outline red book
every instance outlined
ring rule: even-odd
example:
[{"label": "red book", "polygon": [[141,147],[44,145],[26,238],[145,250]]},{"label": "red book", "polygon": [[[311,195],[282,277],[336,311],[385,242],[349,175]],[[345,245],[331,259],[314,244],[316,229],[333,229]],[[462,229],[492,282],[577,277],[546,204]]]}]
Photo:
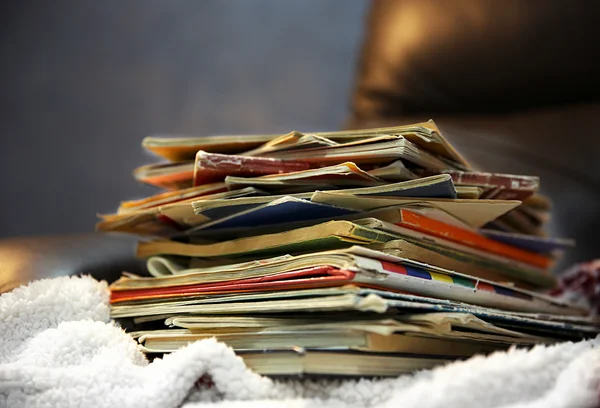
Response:
[{"label": "red book", "polygon": [[203,151],[198,151],[195,162],[194,171],[194,186],[220,181],[222,181],[228,176],[235,176],[250,177],[293,172],[306,170],[316,167],[308,163],[302,161],[290,160],[284,160],[272,158],[246,156],[210,153]]},{"label": "red book", "polygon": [[324,265],[259,277],[242,279],[230,281],[218,282],[171,287],[153,288],[134,290],[112,290],[110,300],[111,304],[133,300],[170,298],[201,295],[281,290],[339,286],[351,283],[356,273]]},{"label": "red book", "polygon": [[484,199],[523,200],[531,196],[539,190],[539,177],[535,176],[506,174],[477,172],[469,172],[450,170],[442,172],[450,175],[455,185],[462,185],[482,187],[485,193],[479,198]]},{"label": "red book", "polygon": [[192,181],[194,170],[194,162],[183,162],[181,163],[162,163],[142,166],[134,170],[134,177],[141,182],[160,188],[167,190],[178,190],[192,187]]}]

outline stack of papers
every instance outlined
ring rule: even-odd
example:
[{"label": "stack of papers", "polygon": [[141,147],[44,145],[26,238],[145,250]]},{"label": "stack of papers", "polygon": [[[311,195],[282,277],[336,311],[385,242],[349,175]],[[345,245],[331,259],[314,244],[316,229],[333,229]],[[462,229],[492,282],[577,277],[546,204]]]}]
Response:
[{"label": "stack of papers", "polygon": [[529,175],[491,174],[476,170],[446,141],[432,121],[408,126],[355,131],[257,136],[157,137],[144,139],[143,146],[169,162],[145,166],[133,172],[137,179],[165,190],[146,198],[122,202],[115,214],[102,215],[97,229],[139,234],[138,256],[147,259],[149,277],[126,273],[111,286],[111,313],[149,354],[169,353],[194,341],[214,337],[228,344],[258,373],[278,375],[393,376],[496,350],[591,337],[600,332],[600,322],[588,316],[588,311],[543,294],[557,284],[552,268],[560,254],[575,244],[571,240],[547,237],[542,231],[550,210],[549,200],[537,194],[540,179]]}]

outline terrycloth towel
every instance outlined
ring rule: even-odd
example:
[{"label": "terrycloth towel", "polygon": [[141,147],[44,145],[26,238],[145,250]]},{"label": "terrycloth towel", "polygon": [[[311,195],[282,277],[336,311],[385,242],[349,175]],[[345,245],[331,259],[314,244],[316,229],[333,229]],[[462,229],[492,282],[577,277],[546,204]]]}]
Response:
[{"label": "terrycloth towel", "polygon": [[134,341],[109,319],[107,284],[85,277],[42,280],[0,296],[0,407],[153,407],[170,408],[182,405],[186,407],[358,407],[362,406],[435,408],[502,407],[523,408],[594,407],[600,404],[600,339],[582,342],[497,353],[487,357],[477,357],[432,370],[393,379],[375,380],[313,381],[309,380],[275,381],[250,372],[228,347],[213,340],[200,341],[149,364]]}]

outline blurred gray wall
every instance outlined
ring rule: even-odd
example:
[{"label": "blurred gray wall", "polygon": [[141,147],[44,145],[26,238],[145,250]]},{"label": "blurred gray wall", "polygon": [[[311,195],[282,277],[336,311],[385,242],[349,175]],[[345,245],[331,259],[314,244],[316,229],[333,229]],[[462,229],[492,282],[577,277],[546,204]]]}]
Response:
[{"label": "blurred gray wall", "polygon": [[334,130],[346,119],[349,97],[368,4],[366,0],[340,1],[302,0],[172,1],[149,0],[107,1],[37,1],[10,2],[0,5],[1,100],[0,117],[2,144],[0,148],[0,236],[92,231],[98,213],[113,211],[120,200],[148,195],[156,190],[137,184],[130,175],[134,167],[157,160],[140,149],[142,137],[155,133],[193,133],[197,134],[286,132],[292,130]]}]

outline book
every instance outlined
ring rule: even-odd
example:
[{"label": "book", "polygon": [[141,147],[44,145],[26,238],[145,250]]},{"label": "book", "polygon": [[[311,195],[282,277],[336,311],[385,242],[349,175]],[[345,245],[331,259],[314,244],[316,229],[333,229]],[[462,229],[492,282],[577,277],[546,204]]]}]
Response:
[{"label": "book", "polygon": [[179,225],[183,229],[194,226],[204,221],[203,217],[197,217],[193,208],[192,203],[204,200],[208,201],[213,199],[230,200],[244,197],[265,196],[266,192],[250,187],[235,189],[217,195],[205,196],[186,200],[158,207],[158,211],[163,220]]},{"label": "book", "polygon": [[539,189],[539,177],[534,176],[491,173],[479,172],[469,172],[454,170],[445,170],[444,173],[451,176],[456,185],[474,186],[483,188],[484,192],[482,196],[483,199],[524,200],[536,193]]},{"label": "book", "polygon": [[[372,270],[373,266],[368,264],[363,258],[357,258],[353,252],[358,252],[356,248],[294,256],[289,255],[229,265],[210,267],[184,267],[164,257],[153,257],[148,260],[148,268],[153,272],[154,278],[137,277],[133,278],[124,277],[115,283],[111,289],[115,291],[154,288],[174,287],[187,285],[237,281],[243,279],[267,277],[281,273],[286,273],[302,269],[325,265],[357,272],[368,270]],[[418,258],[409,253],[404,257],[397,256],[390,258],[384,256],[389,253],[369,252],[368,257],[386,260],[410,259],[419,262]],[[420,263],[434,266],[441,266],[427,259]],[[483,278],[478,270],[475,277]],[[463,274],[467,275],[464,270],[460,270]]]},{"label": "book", "polygon": [[[196,217],[191,203],[200,199],[223,199],[255,195],[263,193],[253,188],[249,187],[242,189],[229,191],[197,197],[193,195],[189,198],[161,205],[161,204],[144,208],[112,214],[100,215],[101,220],[96,225],[96,229],[100,231],[108,231],[134,233],[144,235],[167,236],[172,236],[181,233],[184,228],[195,225]],[[200,216],[200,221],[205,220]]]},{"label": "book", "polygon": [[455,186],[457,193],[457,198],[464,199],[478,199],[482,198],[484,191],[483,189],[479,187],[458,185],[460,186]]},{"label": "book", "polygon": [[581,309],[551,299],[535,293],[470,276],[408,259],[396,257],[354,245],[345,257],[328,253],[319,254],[322,258],[297,269],[260,276],[242,277],[234,280],[203,283],[197,283],[192,279],[185,284],[178,284],[184,276],[177,276],[170,280],[176,286],[168,286],[168,278],[151,278],[150,283],[160,280],[161,286],[139,287],[139,279],[134,279],[139,289],[131,289],[123,287],[129,279],[123,278],[111,286],[111,299],[113,303],[142,298],[163,298],[216,293],[229,293],[243,291],[276,290],[299,288],[335,286],[350,284],[381,289],[385,289],[466,302],[477,305],[517,311],[572,314],[576,315],[582,313]]},{"label": "book", "polygon": [[[164,158],[171,161],[178,161],[193,160],[199,150],[218,153],[237,153],[257,147],[282,135],[238,135],[236,136],[154,136],[145,138],[142,143],[143,147]],[[403,126],[382,128],[327,132],[312,132],[310,133],[337,142],[357,140],[368,138],[378,135],[400,135],[421,148],[438,156],[459,164],[465,168],[469,168],[467,161],[448,143],[432,120],[426,122]]]},{"label": "book", "polygon": [[136,180],[166,190],[175,190],[188,188],[193,186],[194,166],[194,162],[183,162],[179,163],[163,163],[141,166],[134,170],[134,176]]},{"label": "book", "polygon": [[286,161],[277,159],[261,157],[250,157],[238,155],[229,155],[197,151],[193,173],[193,185],[198,186],[204,184],[222,181],[228,176],[259,176],[308,170],[314,166],[304,162],[293,160]]},{"label": "book", "polygon": [[332,221],[324,223],[275,234],[268,234],[210,244],[198,245],[169,241],[160,241],[140,242],[137,247],[137,257],[146,257],[163,254],[193,257],[214,257],[257,256],[272,254],[307,252],[351,246],[358,243],[367,244],[378,242],[384,242],[394,239],[393,235],[377,231],[345,221]]},{"label": "book", "polygon": [[327,146],[288,152],[276,152],[264,153],[268,156],[286,160],[293,159],[305,161],[311,163],[327,164],[331,165],[348,161],[358,164],[388,163],[400,159],[429,170],[440,171],[453,167],[447,162],[439,159],[400,135],[379,135],[374,137],[331,146]]},{"label": "book", "polygon": [[[167,256],[153,256],[147,259],[146,265],[151,276],[156,277],[167,277],[172,275],[189,274],[199,272],[208,274],[213,273],[225,273],[234,270],[243,270],[259,266],[264,266],[284,260],[294,259],[292,255],[287,254],[268,258],[255,259],[233,263],[231,261],[219,262],[212,262],[197,258],[183,258]],[[134,278],[144,278],[135,275]]]},{"label": "book", "polygon": [[176,319],[179,324],[196,321],[203,322],[212,317],[220,322],[220,327],[239,323],[242,318],[293,318],[306,323],[319,319],[323,322],[344,321],[355,319],[383,319],[389,317],[417,319],[424,313],[432,315],[451,313],[469,314],[494,325],[531,333],[554,331],[555,336],[570,337],[584,337],[595,336],[600,327],[600,320],[580,313],[566,315],[504,310],[480,306],[448,299],[368,288],[360,288],[355,285],[344,285],[318,288],[226,293],[208,295],[153,299],[140,299],[111,303],[111,317],[120,319],[131,318],[135,325],[162,319],[167,326],[172,326]]},{"label": "book", "polygon": [[375,135],[400,135],[424,150],[440,158],[445,159],[466,170],[471,167],[461,154],[446,140],[433,120],[410,125],[369,129],[346,130],[342,131],[326,132],[316,132],[315,134],[337,141],[357,139],[371,137]]},{"label": "book", "polygon": [[283,189],[298,186],[305,186],[304,191],[313,191],[317,188],[326,189],[332,189],[345,186],[351,187],[372,186],[376,186],[385,184],[382,180],[370,175],[362,170],[355,164],[351,162],[347,162],[332,166],[322,167],[317,169],[313,169],[279,174],[274,174],[257,177],[244,177],[226,176],[225,183],[229,185],[240,186],[252,186],[266,190],[277,189]]},{"label": "book", "polygon": [[537,219],[530,216],[520,207],[503,215],[488,226],[486,224],[486,228],[491,229],[499,224],[503,225],[500,229],[506,232],[509,232],[542,237],[546,235],[543,229],[543,223]]},{"label": "book", "polygon": [[575,241],[571,239],[533,236],[519,233],[509,233],[500,231],[485,229],[481,229],[480,233],[496,241],[504,243],[533,252],[543,254],[550,254],[556,251],[561,251],[575,246]]},{"label": "book", "polygon": [[556,283],[556,277],[547,271],[536,268],[504,261],[483,255],[477,255],[476,251],[465,251],[458,247],[445,246],[445,242],[428,241],[395,232],[399,238],[382,244],[370,244],[368,248],[396,256],[408,258],[444,268],[463,272],[467,274],[529,290],[536,290],[553,287]]},{"label": "book", "polygon": [[[313,208],[310,202],[295,200],[288,201],[284,198],[268,204],[263,210],[258,207],[236,215],[188,230],[185,234],[214,239],[218,241],[253,236],[259,234],[271,234],[311,225],[311,220],[326,219],[321,212],[321,216],[314,216],[317,211],[326,211],[330,219],[347,220],[362,223],[371,228],[383,229],[395,236],[394,240],[381,244],[371,244],[370,247],[404,257],[491,280],[502,282],[510,282],[518,287],[529,289],[541,287],[553,287],[556,283],[556,278],[548,272],[541,269],[508,261],[502,258],[490,256],[483,251],[479,257],[479,251],[441,240],[429,235],[416,233],[411,230],[403,230],[399,227],[386,228],[385,220],[391,224],[399,223],[402,219],[401,211],[405,208],[390,208],[364,213],[348,213],[335,207]],[[449,222],[448,214],[438,210],[429,209],[415,209],[431,218]],[[153,262],[159,262],[161,270],[166,266],[173,274],[169,260],[153,258],[148,261],[148,269],[154,274]],[[253,225],[261,225],[252,232],[246,228]],[[272,212],[267,206],[275,206],[278,211]],[[306,220],[311,214],[315,217]]]},{"label": "book", "polygon": [[333,350],[289,349],[291,350],[276,350],[240,352],[239,355],[247,366],[254,371],[263,375],[278,376],[331,375],[346,377],[361,376],[394,377],[402,374],[446,364],[454,359],[436,358],[432,356],[420,357],[416,355],[402,355],[383,353],[371,353],[339,351]]},{"label": "book", "polygon": [[[148,138],[142,144],[151,151],[171,162],[141,167],[140,177],[162,188],[180,189],[121,204],[116,214],[101,215],[100,229],[129,232],[152,237],[139,243],[136,254],[145,259],[150,277],[124,272],[121,278],[110,285],[110,313],[147,353],[168,353],[195,341],[213,337],[228,344],[255,369],[270,375],[322,374],[327,375],[394,375],[516,345],[522,347],[595,337],[600,331],[600,320],[590,316],[584,307],[548,296],[542,291],[556,287],[556,278],[549,270],[572,241],[547,238],[543,230],[551,215],[550,200],[538,194],[539,177],[476,171],[446,140],[432,121],[412,125],[372,129],[266,135]],[[193,176],[187,171],[193,162]]]},{"label": "book", "polygon": [[[242,234],[246,231],[254,236],[258,232],[266,230],[268,226],[285,224],[289,225],[308,224],[323,222],[353,214],[358,214],[360,211],[336,207],[325,204],[316,203],[290,196],[283,197],[244,211],[200,225],[186,231],[184,235],[203,236],[209,236],[214,239]],[[252,232],[247,228],[252,228]]]},{"label": "book", "polygon": [[553,259],[534,252],[527,251],[514,246],[490,239],[483,235],[475,231],[459,227],[438,221],[412,211],[408,209],[399,209],[400,220],[396,224],[396,225],[427,233],[431,235],[499,255],[535,266],[541,268],[548,268],[552,265]]},{"label": "book", "polygon": [[340,207],[366,211],[385,207],[411,204],[425,206],[436,207],[450,214],[475,228],[479,228],[505,214],[520,205],[521,201],[511,200],[491,200],[441,199],[430,198],[426,199],[412,198],[401,198],[365,196],[365,195],[358,196],[349,191],[341,192],[325,192],[317,191],[311,196],[311,201],[333,205]]},{"label": "book", "polygon": [[[263,204],[248,209],[231,215],[201,224],[196,227],[186,230],[178,239],[191,236],[209,238],[216,241],[220,241],[267,233],[277,233],[307,226],[331,220],[350,220],[368,217],[373,217],[391,222],[399,220],[398,207],[391,207],[365,212],[318,203],[290,196],[285,196]],[[449,214],[436,208],[424,208],[407,205],[406,207],[427,215],[435,219],[455,225],[464,226],[466,225]],[[384,190],[381,194],[388,194]],[[402,190],[397,193],[402,194]]]},{"label": "book", "polygon": [[[268,279],[259,277],[220,282],[163,287],[117,290],[111,291],[111,304],[116,305],[123,302],[142,301],[155,301],[169,299],[184,299],[191,296],[201,297],[259,292],[273,292],[352,285],[384,291],[393,291],[461,302],[477,306],[516,312],[558,314],[580,316],[586,311],[575,306],[555,301],[541,295],[474,278],[428,265],[414,263],[409,260],[396,260],[397,263],[378,260],[372,263],[372,268],[378,268],[376,273],[364,271],[353,272],[330,266],[309,267],[270,275]],[[385,313],[391,307],[386,301],[368,296],[361,300],[353,294],[320,297],[307,304],[306,299],[265,300],[258,302],[234,302],[178,306],[176,313],[213,314],[245,314],[260,313],[329,312],[343,310],[359,310],[365,312]],[[143,314],[151,314],[148,310]]]},{"label": "book", "polygon": [[[173,326],[188,326],[188,329],[172,329],[132,332],[131,335],[149,352],[170,352],[196,341],[213,337],[238,351],[247,350],[280,349],[296,347],[321,349],[326,348],[347,349],[379,353],[404,353],[452,357],[464,357],[479,353],[487,353],[508,348],[507,344],[519,344],[530,345],[537,342],[545,342],[543,338],[497,327],[471,315],[463,314],[436,314],[427,323],[415,322],[407,323],[392,319],[380,320],[351,320],[339,322],[333,322],[314,319],[310,324],[297,324],[293,319],[278,319],[284,321],[282,325],[257,328],[240,328],[232,327],[228,329],[208,330],[194,322],[205,320],[200,316],[176,316],[166,320]],[[422,321],[430,316],[423,315]]]},{"label": "book", "polygon": [[303,134],[297,131],[293,131],[287,134],[277,137],[267,142],[255,149],[241,153],[245,156],[257,156],[259,157],[268,153],[285,151],[300,150],[310,148],[325,146],[332,146],[340,144],[328,138],[312,134]]},{"label": "book", "polygon": [[[270,303],[261,303],[276,300],[296,300],[301,299],[320,302],[320,299],[326,299],[316,307],[326,310],[322,315],[328,316],[332,313],[342,313],[344,318],[363,314],[363,310],[359,310],[362,304],[359,300],[367,296],[366,289],[362,289],[354,285],[337,286],[301,289],[223,293],[209,295],[163,298],[141,298],[112,302],[110,313],[114,319],[133,318],[133,324],[141,324],[152,321],[163,320],[184,314],[196,317],[200,316],[220,318],[221,323],[236,316],[241,318],[245,315],[272,317],[273,309],[268,310]],[[303,309],[310,309],[310,304],[296,302],[290,307],[299,313],[283,314],[277,311],[276,316],[288,317],[293,316],[297,317],[312,318],[316,316],[312,311]],[[218,314],[205,313],[195,314],[198,305],[212,305],[218,308]],[[236,305],[240,303],[251,304],[255,305],[243,313]],[[350,304],[344,301],[348,299],[358,300],[357,309],[345,308]],[[228,304],[233,304],[237,307],[234,312],[228,314],[225,310]],[[338,310],[329,310],[330,301],[343,306]],[[377,318],[386,313],[388,307],[377,309]]]},{"label": "book", "polygon": [[200,150],[213,153],[229,153],[233,154],[242,152],[248,149],[257,147],[266,142],[281,136],[277,134],[269,135],[227,135],[205,136],[175,135],[159,135],[149,136],[143,139],[142,146],[151,152],[169,161],[176,162],[194,160],[196,153]]},{"label": "book", "polygon": [[516,280],[525,281],[538,287],[544,288],[553,287],[556,283],[556,278],[549,270],[514,260],[479,249],[449,240],[442,237],[415,230],[372,218],[354,220],[354,223],[393,234],[397,239],[401,239],[454,258],[483,264],[498,271],[502,271],[510,281]]},{"label": "book", "polygon": [[371,170],[368,170],[368,173],[374,176],[379,178],[390,182],[394,182],[418,179],[420,177],[407,168],[401,160],[396,160],[390,164],[383,166],[377,167]]},{"label": "book", "polygon": [[[406,346],[404,335],[444,340],[449,340],[457,346],[464,340],[478,340],[477,344],[482,344],[489,348],[494,342],[496,347],[506,343],[515,344],[525,344],[535,342],[544,342],[548,340],[537,336],[505,328],[469,313],[440,312],[398,315],[388,314],[377,315],[358,312],[332,312],[328,313],[253,315],[249,316],[229,315],[212,316],[208,315],[176,315],[166,318],[164,324],[170,329],[153,331],[139,331],[131,333],[136,338],[145,333],[172,334],[214,335],[246,332],[281,333],[300,332],[324,330],[333,332],[338,331],[351,331],[371,333],[381,336],[373,338],[380,345],[384,344],[388,347]],[[424,347],[418,353],[427,354],[456,355],[449,351],[427,349],[427,343],[424,339]],[[393,350],[369,348],[369,351],[385,352]],[[585,326],[575,326],[589,331],[593,326],[589,325]],[[443,341],[434,344],[447,350]],[[548,323],[542,320],[541,325]]]},{"label": "book", "polygon": [[[420,179],[371,187],[366,187],[336,191],[332,192],[374,196],[439,198],[455,198],[457,194],[451,179],[448,175],[439,175]],[[279,195],[274,195],[263,197],[250,197],[228,200],[200,200],[191,202],[198,219],[203,218],[205,223],[219,219],[266,204],[274,200],[289,196],[301,199],[311,199],[313,192]]]},{"label": "book", "polygon": [[365,195],[381,197],[389,196],[392,197],[433,198],[452,199],[457,197],[457,191],[450,177],[446,175],[437,175],[413,180],[409,180],[401,182],[387,184],[380,186],[351,189],[346,189],[338,191],[330,191],[333,193],[346,193],[356,195]]},{"label": "book", "polygon": [[118,214],[128,213],[181,201],[188,199],[200,197],[219,193],[223,193],[229,190],[229,187],[224,183],[211,183],[211,184],[164,192],[137,200],[130,200],[121,202],[117,211]]}]

